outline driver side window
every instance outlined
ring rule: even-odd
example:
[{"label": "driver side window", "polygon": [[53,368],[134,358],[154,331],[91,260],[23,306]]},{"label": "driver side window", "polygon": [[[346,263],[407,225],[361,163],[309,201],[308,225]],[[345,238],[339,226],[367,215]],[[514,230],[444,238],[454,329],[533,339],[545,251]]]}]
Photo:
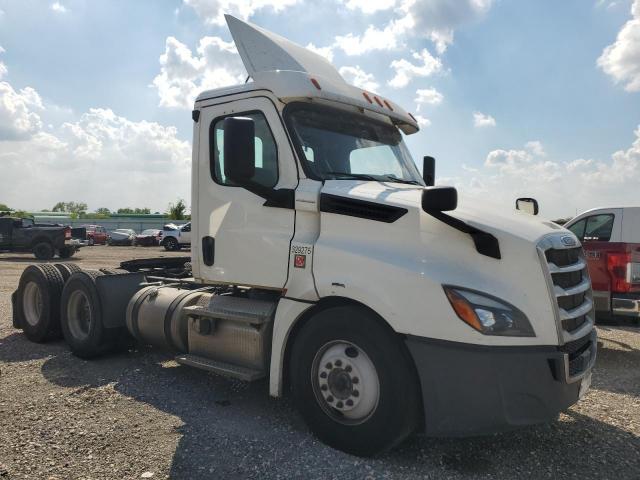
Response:
[{"label": "driver side window", "polygon": [[[278,155],[275,140],[264,115],[258,112],[234,114],[236,116],[250,118],[254,121],[255,129],[255,174],[251,181],[260,185],[271,188],[277,184],[278,178]],[[224,158],[224,117],[213,120],[210,129],[210,169],[213,180],[222,185],[235,186],[224,174],[224,162],[230,160]]]}]

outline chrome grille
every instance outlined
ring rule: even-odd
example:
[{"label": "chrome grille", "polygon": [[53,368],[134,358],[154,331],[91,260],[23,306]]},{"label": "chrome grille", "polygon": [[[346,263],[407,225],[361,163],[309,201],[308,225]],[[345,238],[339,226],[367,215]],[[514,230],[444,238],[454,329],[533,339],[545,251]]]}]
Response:
[{"label": "chrome grille", "polygon": [[[567,381],[573,381],[579,379],[590,368],[594,361],[596,347],[593,332],[594,321],[593,302],[591,285],[583,250],[574,237],[566,234],[562,235],[555,234],[545,237],[538,245],[538,249],[545,273],[551,296],[554,300],[556,322],[561,345],[560,349],[567,358]],[[580,345],[578,357],[573,358],[575,353],[572,348],[576,345]]]}]

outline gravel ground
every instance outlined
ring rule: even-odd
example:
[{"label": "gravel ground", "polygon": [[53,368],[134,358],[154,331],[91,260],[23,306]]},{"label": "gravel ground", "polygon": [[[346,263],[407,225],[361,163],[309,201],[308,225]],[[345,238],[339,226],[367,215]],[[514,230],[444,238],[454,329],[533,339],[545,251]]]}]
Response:
[{"label": "gravel ground", "polygon": [[[267,381],[246,384],[176,364],[170,356],[147,347],[87,362],[71,356],[62,342],[40,345],[31,343],[11,327],[10,296],[24,267],[35,261],[31,255],[0,254],[0,479],[112,479],[129,478],[226,479],[262,478],[431,479],[592,478],[640,479],[640,329],[629,327],[599,327],[600,348],[591,391],[555,423],[488,437],[465,439],[431,439],[417,436],[384,457],[364,460],[333,450],[313,438],[287,399],[269,398]],[[84,248],[73,261],[86,268],[115,267],[122,260],[144,256],[173,255],[155,248],[105,247]]]}]

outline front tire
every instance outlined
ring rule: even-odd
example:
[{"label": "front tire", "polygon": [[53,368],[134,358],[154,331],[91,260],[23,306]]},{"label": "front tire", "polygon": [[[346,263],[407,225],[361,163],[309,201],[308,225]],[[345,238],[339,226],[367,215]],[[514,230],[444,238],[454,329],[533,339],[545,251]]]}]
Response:
[{"label": "front tire", "polygon": [[168,237],[164,242],[164,247],[166,251],[175,251],[179,249],[179,245],[176,239],[172,237]]},{"label": "front tire", "polygon": [[94,237],[90,237],[88,240],[88,244],[89,246],[93,246],[95,243]]},{"label": "front tire", "polygon": [[306,423],[318,438],[332,447],[360,456],[371,456],[393,448],[417,429],[420,424],[420,393],[414,367],[406,349],[397,335],[379,322],[374,313],[358,306],[340,306],[318,312],[295,338],[289,365],[294,400]]}]

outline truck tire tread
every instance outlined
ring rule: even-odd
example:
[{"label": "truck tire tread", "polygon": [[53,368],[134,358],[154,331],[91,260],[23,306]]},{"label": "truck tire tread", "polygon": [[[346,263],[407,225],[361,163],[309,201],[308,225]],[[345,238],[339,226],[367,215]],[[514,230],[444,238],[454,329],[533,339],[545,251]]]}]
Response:
[{"label": "truck tire tread", "polygon": [[[60,323],[60,300],[64,284],[64,280],[60,272],[52,264],[39,264],[26,267],[20,279],[15,301],[14,322],[22,328],[27,338],[31,341],[38,343],[60,338],[61,334]],[[39,286],[42,303],[40,315],[35,325],[30,324],[26,319],[24,309],[25,286],[30,282],[34,282]]]}]

